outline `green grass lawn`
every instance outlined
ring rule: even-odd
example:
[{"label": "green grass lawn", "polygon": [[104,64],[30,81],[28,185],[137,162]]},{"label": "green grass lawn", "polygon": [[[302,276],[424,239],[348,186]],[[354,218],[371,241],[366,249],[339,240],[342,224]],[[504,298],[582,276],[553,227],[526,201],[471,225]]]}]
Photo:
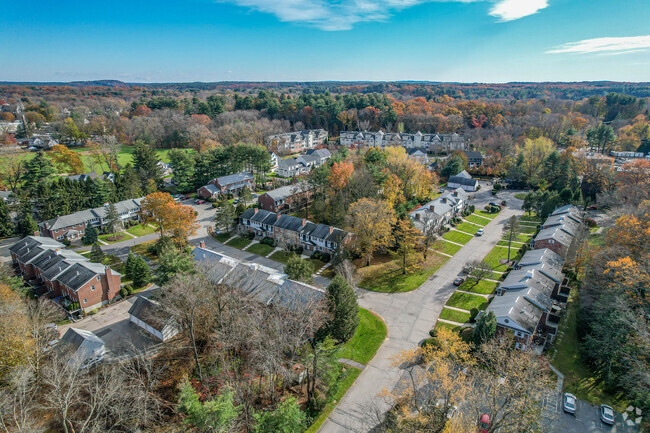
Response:
[{"label": "green grass lawn", "polygon": [[337,356],[340,358],[350,359],[363,364],[367,364],[372,358],[386,337],[387,329],[383,321],[377,316],[365,309],[359,308],[359,324],[352,338],[338,349]]},{"label": "green grass lawn", "polygon": [[485,298],[481,296],[464,293],[454,292],[446,304],[447,305],[453,307],[458,308],[469,311],[473,308],[476,308],[480,310],[485,310],[489,303]]},{"label": "green grass lawn", "polygon": [[327,262],[325,262],[321,260],[313,258],[309,258],[311,259],[307,259],[313,264],[314,273],[315,273],[323,267],[324,267]]},{"label": "green grass lawn", "polygon": [[457,253],[462,247],[462,246],[451,243],[444,240],[436,240],[431,247],[435,250],[449,255],[453,255]]},{"label": "green grass lawn", "polygon": [[255,254],[262,256],[265,256],[271,253],[275,248],[275,247],[266,244],[258,243],[249,247],[246,251]]},{"label": "green grass lawn", "polygon": [[481,217],[475,214],[468,215],[470,216],[465,217],[466,220],[480,225],[483,226],[487,225],[491,220],[483,217]]},{"label": "green grass lawn", "polygon": [[526,198],[527,194],[528,193],[518,193],[514,194],[514,197],[518,199],[523,200]]},{"label": "green grass lawn", "polygon": [[[491,265],[494,270],[501,271],[506,271],[508,265],[500,264],[499,259],[507,259],[508,255],[508,248],[498,247],[498,246],[493,248],[483,260]],[[510,252],[511,260],[514,258],[517,252],[518,248],[512,248]]]},{"label": "green grass lawn", "polygon": [[595,234],[590,234],[589,237],[589,241],[591,245],[598,246],[603,246],[605,243],[605,237],[603,233],[599,233]]},{"label": "green grass lawn", "polygon": [[421,285],[446,262],[450,258],[430,251],[427,257],[427,261],[424,265],[422,269],[411,273],[403,274],[401,269],[397,260],[389,260],[367,266],[359,267],[358,272],[361,279],[359,286],[368,290],[391,293],[406,292],[416,289]]},{"label": "green grass lawn", "polygon": [[114,235],[110,234],[99,235],[98,238],[105,242],[109,244],[113,244],[119,242],[130,239],[133,239],[129,236],[121,233],[116,233],[115,237],[117,238],[113,240],[107,240],[113,236]]},{"label": "green grass lawn", "polygon": [[222,243],[223,243],[229,239],[234,234],[230,233],[221,233],[219,234],[213,234],[213,237],[218,241]]},{"label": "green grass lawn", "polygon": [[534,234],[537,230],[537,226],[533,226],[523,225],[520,224],[518,230],[519,233],[528,234]]},{"label": "green grass lawn", "polygon": [[456,231],[450,231],[442,235],[443,239],[445,239],[463,245],[473,238],[473,236],[465,233],[463,233]]},{"label": "green grass lawn", "polygon": [[151,234],[156,232],[156,229],[149,226],[150,225],[146,225],[144,226],[139,224],[128,229],[127,228],[127,232],[135,236],[139,237]]},{"label": "green grass lawn", "polygon": [[580,342],[578,335],[578,291],[574,288],[571,293],[567,309],[560,323],[559,336],[554,345],[553,349],[549,354],[551,363],[565,375],[564,386],[564,391],[569,392],[593,404],[598,405],[605,403],[610,405],[620,412],[624,411],[629,403],[622,394],[612,395],[606,392],[603,385],[582,359],[579,352]]},{"label": "green grass lawn", "polygon": [[[524,242],[517,242],[513,240],[511,244],[511,247],[516,248],[518,249],[524,245]],[[506,248],[509,244],[509,241],[505,240],[501,240],[499,241],[498,241],[497,245],[502,246],[506,246]]]},{"label": "green grass lawn", "polygon": [[287,264],[290,257],[296,253],[290,252],[292,253],[287,253],[283,251],[278,251],[274,253],[268,258],[284,264]]},{"label": "green grass lawn", "polygon": [[473,287],[471,287],[474,283],[474,281],[467,279],[460,287],[459,285],[459,290],[482,294],[491,294],[495,290],[499,283],[491,281],[482,280],[477,284]]},{"label": "green grass lawn", "polygon": [[442,319],[451,321],[463,324],[469,321],[471,315],[468,313],[458,311],[446,308],[443,308],[442,313],[441,311],[440,318]]},{"label": "green grass lawn", "polygon": [[524,215],[519,218],[519,220],[525,222],[529,222],[540,223],[542,222],[540,217],[533,215]]},{"label": "green grass lawn", "polygon": [[495,218],[499,213],[500,212],[494,213],[489,213],[483,210],[478,210],[474,212],[476,214],[483,217],[487,218],[491,220]]},{"label": "green grass lawn", "polygon": [[[514,235],[512,239],[513,243],[514,241],[522,243],[527,243],[531,240],[532,236],[533,235],[522,234],[518,234],[515,237]],[[505,235],[501,240],[508,241],[508,235]]]},{"label": "green grass lawn", "polygon": [[462,328],[460,327],[462,326],[454,325],[448,323],[437,321],[434,327],[434,329],[446,328],[453,331],[458,331]]},{"label": "green grass lawn", "polygon": [[461,231],[473,234],[475,234],[481,227],[467,222],[463,222],[463,223],[457,225],[456,228],[457,229]]},{"label": "green grass lawn", "polygon": [[249,245],[252,242],[249,239],[238,236],[227,242],[226,243],[226,244],[235,248],[242,249]]},{"label": "green grass lawn", "polygon": [[347,366],[341,366],[338,368],[345,369],[345,375],[341,382],[338,390],[335,395],[331,399],[331,401],[327,403],[312,425],[304,433],[316,433],[332,411],[333,411],[336,405],[356,380],[362,370]]}]

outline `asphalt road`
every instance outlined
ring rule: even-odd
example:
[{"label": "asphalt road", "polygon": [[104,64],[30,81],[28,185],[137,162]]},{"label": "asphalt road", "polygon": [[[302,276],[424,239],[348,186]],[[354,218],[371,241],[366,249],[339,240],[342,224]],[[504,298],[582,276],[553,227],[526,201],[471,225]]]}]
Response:
[{"label": "asphalt road", "polygon": [[400,351],[413,348],[429,336],[428,332],[432,328],[444,305],[455,289],[452,282],[461,272],[464,265],[471,260],[482,259],[497,243],[501,239],[503,225],[510,216],[523,214],[521,207],[522,201],[515,199],[513,192],[504,191],[495,199],[484,184],[483,189],[473,194],[470,203],[481,209],[491,201],[507,200],[508,205],[496,218],[485,227],[485,234],[481,237],[475,237],[450,259],[428,280],[416,290],[406,293],[379,293],[358,289],[359,305],[376,313],[384,319],[388,328],[388,336],[374,357],[368,364],[355,383],[342,399],[318,431],[323,433],[368,432],[376,425],[377,420],[376,413],[384,413],[390,406],[389,402],[378,395],[384,390],[392,390],[399,382],[402,373],[400,369],[392,366],[392,360]]}]

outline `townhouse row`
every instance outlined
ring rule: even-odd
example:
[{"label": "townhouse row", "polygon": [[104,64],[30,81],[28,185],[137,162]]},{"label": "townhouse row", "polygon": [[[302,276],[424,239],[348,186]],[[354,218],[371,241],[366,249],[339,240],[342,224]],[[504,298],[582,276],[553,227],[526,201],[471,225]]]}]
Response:
[{"label": "townhouse row", "polygon": [[48,295],[53,298],[61,297],[72,303],[76,302],[84,312],[98,308],[111,302],[119,293],[121,285],[121,274],[102,264],[90,262],[89,259],[71,250],[66,250],[63,244],[48,237],[28,236],[9,248],[13,264],[18,267],[23,277],[30,285],[44,288]]},{"label": "townhouse row", "polygon": [[316,129],[312,130],[304,130],[278,134],[265,137],[265,144],[267,148],[284,154],[302,152],[308,149],[312,149],[326,144],[328,139],[328,132],[322,129]]},{"label": "townhouse row", "polygon": [[459,187],[450,192],[436,198],[428,203],[417,208],[411,211],[409,215],[415,227],[423,232],[426,230],[438,230],[452,219],[459,216],[467,208],[469,195],[464,189]]},{"label": "townhouse row", "polygon": [[401,146],[407,149],[423,149],[428,152],[437,153],[448,153],[458,150],[466,150],[468,146],[467,140],[462,136],[455,133],[449,134],[424,134],[418,131],[417,133],[388,133],[381,131],[376,131],[372,132],[366,131],[344,131],[340,133],[340,143],[346,147],[359,146],[378,147]]}]

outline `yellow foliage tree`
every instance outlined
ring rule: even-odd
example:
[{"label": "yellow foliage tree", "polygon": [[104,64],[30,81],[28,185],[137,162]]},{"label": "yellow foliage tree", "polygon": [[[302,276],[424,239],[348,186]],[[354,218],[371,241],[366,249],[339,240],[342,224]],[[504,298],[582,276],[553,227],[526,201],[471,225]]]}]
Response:
[{"label": "yellow foliage tree", "polygon": [[383,185],[383,189],[382,194],[383,198],[393,207],[402,203],[405,201],[404,196],[402,191],[403,189],[402,181],[394,174],[390,174],[386,180]]},{"label": "yellow foliage tree", "polygon": [[67,147],[63,145],[54,145],[51,150],[47,155],[49,156],[53,163],[59,171],[75,174],[80,174],[84,172],[84,165],[77,152],[72,151]]},{"label": "yellow foliage tree", "polygon": [[363,198],[350,206],[347,222],[349,229],[354,235],[352,245],[353,250],[362,255],[365,260],[367,265],[369,265],[373,255],[376,250],[383,246],[389,245],[392,240],[392,226],[396,221],[395,213],[392,207],[389,203],[383,200],[375,201],[367,198]]}]

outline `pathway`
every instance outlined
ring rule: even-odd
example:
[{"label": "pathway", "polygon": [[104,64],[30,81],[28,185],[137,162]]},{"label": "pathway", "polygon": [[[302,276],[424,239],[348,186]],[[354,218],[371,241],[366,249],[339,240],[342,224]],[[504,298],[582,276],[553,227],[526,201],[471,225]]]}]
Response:
[{"label": "pathway", "polygon": [[[474,237],[458,252],[445,263],[432,277],[416,290],[405,293],[380,293],[358,289],[360,306],[376,313],[386,322],[388,329],[387,338],[351,388],[342,399],[318,431],[324,433],[369,432],[376,424],[369,419],[370,413],[385,412],[389,407],[388,403],[377,395],[384,389],[391,390],[398,382],[401,376],[401,371],[391,366],[393,357],[399,352],[414,347],[429,336],[428,332],[433,326],[447,300],[456,289],[452,283],[467,262],[485,257],[501,238],[503,225],[510,216],[522,214],[521,210],[507,207],[488,224],[489,230],[481,237]],[[520,201],[508,200],[512,204]]]}]

